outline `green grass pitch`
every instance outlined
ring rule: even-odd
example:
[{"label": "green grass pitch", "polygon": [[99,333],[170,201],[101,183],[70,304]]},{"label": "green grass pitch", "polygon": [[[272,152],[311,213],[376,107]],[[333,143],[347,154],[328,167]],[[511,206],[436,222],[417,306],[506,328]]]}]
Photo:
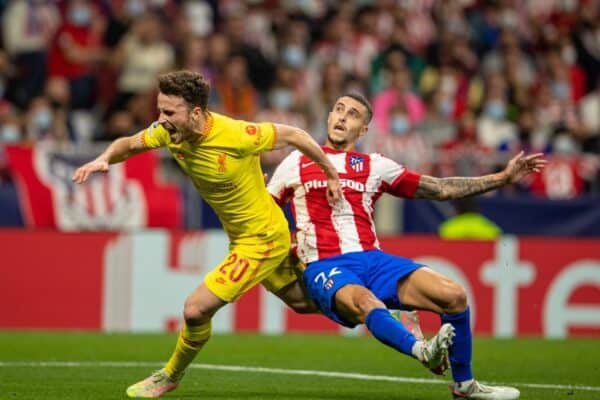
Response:
[{"label": "green grass pitch", "polygon": [[[446,384],[448,377],[440,379],[427,371],[415,361],[384,346],[371,337],[347,337],[320,335],[300,335],[266,336],[238,334],[214,336],[188,371],[180,387],[164,397],[172,399],[267,400],[334,400],[416,400],[451,399]],[[125,399],[125,387],[159,368],[169,355],[176,338],[175,334],[109,334],[58,332],[4,332],[0,333],[0,399]],[[511,384],[521,389],[521,399],[552,400],[556,399],[585,400],[600,399],[600,339],[560,340],[523,339],[503,340],[477,338],[474,343],[474,369],[476,377],[485,382]]]}]

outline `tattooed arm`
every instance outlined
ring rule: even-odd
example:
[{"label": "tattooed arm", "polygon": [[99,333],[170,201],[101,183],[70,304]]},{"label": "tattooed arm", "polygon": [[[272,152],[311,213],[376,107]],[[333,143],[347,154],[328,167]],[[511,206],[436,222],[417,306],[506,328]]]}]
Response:
[{"label": "tattooed arm", "polygon": [[456,199],[476,195],[490,191],[508,184],[517,182],[525,176],[532,172],[540,172],[548,162],[540,157],[543,155],[539,153],[527,156],[523,156],[523,152],[521,152],[510,160],[505,169],[498,173],[477,177],[459,177],[437,178],[425,175],[421,176],[417,189],[415,193],[415,198],[424,198],[438,200],[443,200]]}]

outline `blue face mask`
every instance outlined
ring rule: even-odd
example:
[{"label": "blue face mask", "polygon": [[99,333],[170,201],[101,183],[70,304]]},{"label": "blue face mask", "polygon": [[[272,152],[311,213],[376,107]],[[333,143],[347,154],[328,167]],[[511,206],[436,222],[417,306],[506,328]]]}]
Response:
[{"label": "blue face mask", "polygon": [[70,10],[68,17],[71,23],[77,26],[86,26],[90,24],[91,20],[91,13],[88,7],[82,6],[78,6]]},{"label": "blue face mask", "polygon": [[39,129],[44,130],[45,130],[51,127],[53,117],[50,111],[46,109],[38,111],[34,114],[34,115],[33,119],[34,123]]},{"label": "blue face mask", "polygon": [[276,89],[271,92],[269,100],[272,106],[277,109],[282,110],[289,110],[293,105],[293,97],[292,93],[288,90],[284,89]]},{"label": "blue face mask", "polygon": [[13,143],[18,142],[21,138],[21,134],[19,130],[16,126],[12,126],[8,125],[3,127],[0,132],[0,138],[3,142],[8,143]]},{"label": "blue face mask", "polygon": [[506,111],[505,107],[502,103],[493,101],[495,102],[489,102],[486,106],[484,111],[485,115],[493,119],[498,120],[503,120],[506,115]]},{"label": "blue face mask", "polygon": [[569,87],[566,83],[562,82],[556,82],[551,85],[551,90],[554,95],[559,99],[564,100],[568,98],[569,94]]},{"label": "blue face mask", "polygon": [[407,118],[400,115],[396,115],[391,118],[390,123],[390,129],[392,134],[397,135],[403,135],[409,131],[410,124]]},{"label": "blue face mask", "polygon": [[306,56],[304,51],[300,47],[296,46],[288,46],[283,49],[282,54],[282,59],[284,63],[292,67],[297,68],[304,66],[306,60]]},{"label": "blue face mask", "polygon": [[450,116],[453,110],[453,105],[451,101],[447,100],[444,100],[439,103],[438,108],[438,112],[445,117],[446,117]]},{"label": "blue face mask", "polygon": [[146,6],[142,0],[128,0],[126,4],[127,14],[131,17],[135,17],[139,16],[145,12],[146,10]]}]

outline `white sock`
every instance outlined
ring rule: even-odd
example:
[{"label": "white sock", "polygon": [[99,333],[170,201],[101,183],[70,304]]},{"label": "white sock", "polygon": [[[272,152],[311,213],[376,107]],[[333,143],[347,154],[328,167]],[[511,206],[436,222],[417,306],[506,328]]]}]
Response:
[{"label": "white sock", "polygon": [[423,350],[425,345],[425,341],[421,341],[417,340],[414,344],[411,350],[412,355],[417,359],[420,361],[424,361],[423,358]]}]

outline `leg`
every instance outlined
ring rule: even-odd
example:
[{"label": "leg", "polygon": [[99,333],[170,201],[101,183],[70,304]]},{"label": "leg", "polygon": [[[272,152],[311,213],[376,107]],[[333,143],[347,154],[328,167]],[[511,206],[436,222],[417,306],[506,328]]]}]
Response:
[{"label": "leg", "polygon": [[380,300],[366,287],[356,284],[349,284],[341,288],[336,292],[334,297],[335,311],[345,320],[355,324],[365,323],[367,327],[374,337],[384,344],[393,348],[405,354],[413,356],[418,358],[414,351],[417,340],[414,335],[389,313],[384,303]]},{"label": "leg", "polygon": [[309,296],[308,291],[301,278],[304,270],[304,265],[291,251],[287,256],[273,272],[261,283],[268,289],[283,301],[296,312],[302,314],[318,313],[319,311],[316,305]]},{"label": "leg", "polygon": [[381,342],[403,353],[414,357],[422,362],[435,373],[440,373],[442,366],[447,363],[446,358],[447,349],[452,339],[452,327],[446,324],[440,329],[440,333],[429,341],[418,340],[413,333],[409,330],[397,319],[392,316],[383,302],[379,299],[366,287],[359,285],[351,284],[343,287],[337,291],[334,298],[336,312],[346,320],[356,324],[365,323],[370,332]]},{"label": "leg", "polygon": [[186,300],[184,308],[184,324],[182,328],[174,351],[165,367],[165,372],[171,377],[178,380],[182,377],[184,372],[188,365],[192,362],[196,355],[209,339],[211,334],[211,320],[216,311],[228,303],[219,298],[208,289],[205,284],[200,284]]},{"label": "leg", "polygon": [[471,361],[472,353],[472,342],[469,311],[464,289],[448,278],[428,268],[423,267],[415,271],[398,284],[398,297],[401,303],[408,307],[433,311],[440,315],[443,323],[449,323],[454,327],[456,334],[453,343],[449,348],[450,361],[454,381],[466,381],[472,379]]},{"label": "leg", "polygon": [[498,400],[503,399],[510,400],[519,398],[519,391],[513,388],[484,386],[473,380],[471,365],[472,355],[472,339],[470,323],[470,313],[464,289],[456,283],[443,275],[425,267],[417,270],[398,283],[398,298],[400,302],[408,307],[436,312],[441,316],[442,323],[450,324],[454,327],[456,334],[452,344],[449,348],[450,361],[454,383],[450,388],[455,398],[480,399]]},{"label": "leg", "polygon": [[209,339],[211,334],[211,319],[218,309],[227,304],[208,289],[204,283],[195,289],[186,300],[184,308],[184,324],[180,332],[174,351],[164,368],[154,373],[150,377],[131,386],[127,390],[127,396],[132,397],[158,397],[167,392],[173,390],[177,387],[187,368],[200,350]]},{"label": "leg", "polygon": [[148,378],[129,387],[126,394],[131,397],[158,397],[166,392],[176,388],[187,367],[211,336],[211,318],[221,307],[228,303],[236,300],[255,285],[263,280],[279,265],[289,250],[289,235],[286,230],[281,240],[275,240],[255,245],[242,245],[234,246],[226,258],[205,277],[204,282],[194,290],[186,300],[184,308],[184,324],[182,328],[172,355],[164,368],[158,371]]},{"label": "leg", "polygon": [[277,296],[296,312],[302,314],[318,313],[319,311],[315,303],[310,298],[304,286],[301,281],[297,280],[274,293]]},{"label": "leg", "polygon": [[441,315],[446,314],[454,314],[462,312],[467,309],[467,301],[466,294],[463,288],[450,279],[426,267],[423,267],[416,270],[398,283],[397,292],[399,300],[405,307],[431,311]]}]

